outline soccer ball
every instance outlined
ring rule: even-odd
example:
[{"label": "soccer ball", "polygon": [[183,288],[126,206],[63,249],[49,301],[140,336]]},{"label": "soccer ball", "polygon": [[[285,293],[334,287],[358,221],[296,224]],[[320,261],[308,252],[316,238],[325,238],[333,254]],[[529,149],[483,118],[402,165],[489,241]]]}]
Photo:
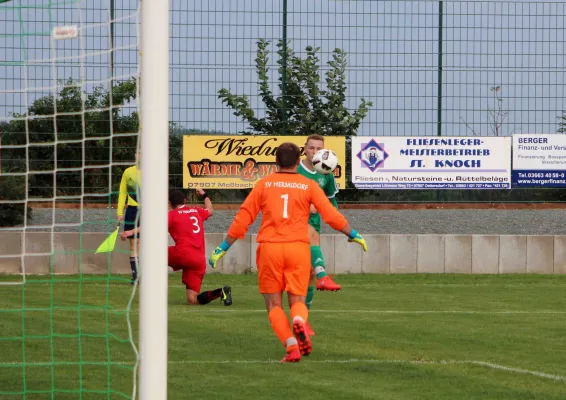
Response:
[{"label": "soccer ball", "polygon": [[334,152],[330,150],[326,149],[320,149],[313,157],[312,162],[314,169],[318,172],[322,174],[330,174],[334,171],[337,166],[339,162],[338,158]]}]

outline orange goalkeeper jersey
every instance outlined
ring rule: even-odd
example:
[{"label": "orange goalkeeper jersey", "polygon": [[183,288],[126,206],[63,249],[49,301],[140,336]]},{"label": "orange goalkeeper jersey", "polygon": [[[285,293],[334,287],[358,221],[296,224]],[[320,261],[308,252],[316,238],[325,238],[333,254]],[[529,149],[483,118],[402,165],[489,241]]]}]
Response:
[{"label": "orange goalkeeper jersey", "polygon": [[296,173],[277,172],[267,176],[258,181],[242,205],[233,222],[228,232],[229,236],[239,239],[243,238],[249,227],[261,211],[262,221],[256,242],[304,242],[309,243],[308,230],[308,221],[311,203],[315,206],[324,221],[336,230],[341,230],[346,227],[347,222],[343,215],[332,205],[323,191],[316,182]]}]

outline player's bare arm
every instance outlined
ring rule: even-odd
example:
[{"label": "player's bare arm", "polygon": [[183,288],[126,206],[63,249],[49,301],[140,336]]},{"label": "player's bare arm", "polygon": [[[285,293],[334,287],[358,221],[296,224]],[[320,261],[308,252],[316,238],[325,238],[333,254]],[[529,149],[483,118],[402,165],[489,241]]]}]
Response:
[{"label": "player's bare arm", "polygon": [[214,209],[211,200],[202,188],[197,188],[196,191],[198,197],[202,199],[204,199],[204,203],[205,209],[207,209],[209,213],[210,216],[212,216],[214,212]]},{"label": "player's bare arm", "polygon": [[133,235],[139,233],[140,233],[140,227],[138,227],[136,228],[131,230],[123,231],[120,236],[121,240],[124,241],[129,238]]}]

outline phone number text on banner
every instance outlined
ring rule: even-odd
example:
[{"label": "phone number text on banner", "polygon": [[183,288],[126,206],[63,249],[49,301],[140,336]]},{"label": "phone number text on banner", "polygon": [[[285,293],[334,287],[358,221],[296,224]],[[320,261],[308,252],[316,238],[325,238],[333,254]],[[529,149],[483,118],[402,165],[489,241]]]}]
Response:
[{"label": "phone number text on banner", "polygon": [[357,189],[478,189],[511,188],[511,139],[506,137],[484,137],[480,138],[460,137],[352,137],[352,181]]},{"label": "phone number text on banner", "polygon": [[513,160],[512,183],[512,187],[566,187],[566,135],[562,134],[515,134],[513,137]]},{"label": "phone number text on banner", "polygon": [[[275,153],[279,145],[285,142],[292,142],[299,146],[304,157],[304,147],[307,136],[247,136],[239,135],[223,136],[201,135],[184,135],[183,140],[183,188],[234,189],[253,188],[258,180],[272,173],[276,172]],[[345,188],[345,181],[344,166],[346,150],[345,143],[345,137],[327,136],[325,140],[325,147],[334,151],[339,160],[339,164],[334,173],[337,185],[339,189]]]}]

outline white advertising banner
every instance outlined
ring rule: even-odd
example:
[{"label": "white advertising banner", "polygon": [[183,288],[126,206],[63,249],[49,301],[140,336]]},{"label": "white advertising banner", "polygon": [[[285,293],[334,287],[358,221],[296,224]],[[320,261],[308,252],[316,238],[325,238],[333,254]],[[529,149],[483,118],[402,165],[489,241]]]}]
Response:
[{"label": "white advertising banner", "polygon": [[566,187],[566,134],[515,134],[513,137],[513,160],[512,183],[513,187]]},{"label": "white advertising banner", "polygon": [[357,189],[490,189],[511,187],[511,137],[385,137],[352,137],[352,181]]}]

